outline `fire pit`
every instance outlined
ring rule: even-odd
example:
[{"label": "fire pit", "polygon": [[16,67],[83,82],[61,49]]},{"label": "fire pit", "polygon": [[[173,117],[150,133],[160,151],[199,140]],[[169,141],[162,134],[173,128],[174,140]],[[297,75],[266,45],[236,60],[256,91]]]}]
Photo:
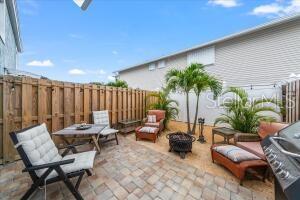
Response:
[{"label": "fire pit", "polygon": [[179,152],[181,158],[184,159],[187,152],[191,152],[192,148],[192,144],[195,140],[195,137],[192,136],[183,132],[174,132],[176,133],[171,133],[166,136],[169,141],[169,152],[174,151]]}]

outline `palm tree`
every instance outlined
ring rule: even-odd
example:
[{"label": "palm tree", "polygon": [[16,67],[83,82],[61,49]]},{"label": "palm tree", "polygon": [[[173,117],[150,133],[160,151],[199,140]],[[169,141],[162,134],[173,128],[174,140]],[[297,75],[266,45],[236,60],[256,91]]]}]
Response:
[{"label": "palm tree", "polygon": [[196,111],[194,119],[193,127],[192,132],[194,134],[196,129],[196,125],[198,116],[199,98],[202,91],[203,92],[210,89],[212,91],[214,99],[216,99],[218,95],[222,92],[222,86],[221,82],[217,81],[219,80],[213,76],[208,74],[204,69],[203,65],[199,64],[201,69],[202,69],[198,76],[196,77],[195,78],[194,92],[195,92],[197,100],[196,101]]},{"label": "palm tree", "polygon": [[175,100],[171,99],[169,95],[170,91],[168,89],[164,88],[162,90],[157,93],[158,92],[150,93],[147,97],[147,102],[151,96],[152,97],[158,98],[156,102],[149,105],[149,109],[154,109],[165,110],[165,115],[164,125],[166,128],[168,123],[171,119],[175,119],[178,115],[179,112],[178,107],[178,102]]},{"label": "palm tree", "polygon": [[270,116],[262,115],[262,112],[271,112],[280,115],[282,111],[278,111],[281,107],[281,103],[275,99],[267,98],[263,98],[250,101],[247,93],[244,89],[235,87],[231,87],[222,94],[232,93],[236,96],[223,104],[227,113],[223,115],[215,120],[215,125],[219,123],[223,123],[228,124],[234,129],[244,133],[257,133],[257,129],[260,121],[270,121],[268,122],[276,121],[276,117]]},{"label": "palm tree", "polygon": [[186,96],[186,101],[187,121],[187,131],[190,135],[191,133],[189,105],[189,92],[194,88],[195,82],[195,78],[199,75],[201,68],[201,66],[197,64],[191,64],[191,65],[184,69],[183,70],[173,69],[167,72],[166,76],[165,76],[167,84],[167,88],[171,90],[172,91],[178,91],[183,92]]}]

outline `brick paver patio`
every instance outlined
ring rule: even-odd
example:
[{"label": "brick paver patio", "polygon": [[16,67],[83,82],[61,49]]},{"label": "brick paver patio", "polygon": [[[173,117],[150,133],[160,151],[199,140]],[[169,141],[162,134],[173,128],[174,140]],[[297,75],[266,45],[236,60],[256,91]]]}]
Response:
[{"label": "brick paver patio", "polygon": [[[102,150],[101,154],[96,157],[94,169],[94,175],[90,177],[84,177],[79,190],[85,199],[98,199],[102,200],[109,199],[160,199],[164,200],[171,199],[207,199],[211,200],[218,199],[238,199],[252,200],[265,199],[252,191],[233,182],[198,169],[181,161],[155,151],[123,137],[120,137],[120,145],[110,144],[106,144]],[[25,192],[31,183],[29,176],[25,173],[21,174],[22,162],[17,162],[0,168],[0,199],[19,199]],[[46,189],[47,199],[72,199],[73,197],[63,183],[49,185]],[[32,199],[44,199],[44,188],[35,193]]]}]

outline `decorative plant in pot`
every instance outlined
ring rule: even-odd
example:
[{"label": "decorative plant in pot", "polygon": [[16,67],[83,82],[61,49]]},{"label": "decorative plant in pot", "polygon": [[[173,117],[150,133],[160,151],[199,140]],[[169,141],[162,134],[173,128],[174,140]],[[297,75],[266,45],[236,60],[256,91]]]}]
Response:
[{"label": "decorative plant in pot", "polygon": [[167,88],[162,88],[162,90],[158,92],[154,92],[149,94],[147,97],[147,101],[149,102],[149,98],[152,97],[158,98],[156,99],[158,100],[153,103],[149,104],[148,109],[152,109],[165,110],[166,113],[165,114],[164,127],[168,128],[167,127],[168,123],[171,119],[176,119],[176,118],[178,115],[179,111],[178,107],[178,103],[177,101],[170,98],[170,90],[166,89]]},{"label": "decorative plant in pot", "polygon": [[274,122],[277,119],[273,116],[263,114],[263,112],[269,112],[274,113],[281,116],[281,103],[275,99],[269,98],[263,98],[251,100],[250,99],[247,93],[244,89],[235,87],[230,87],[222,94],[224,95],[230,93],[235,96],[228,100],[222,105],[226,112],[216,119],[214,124],[227,124],[233,129],[243,133],[248,133],[257,134],[257,131],[260,121]]}]

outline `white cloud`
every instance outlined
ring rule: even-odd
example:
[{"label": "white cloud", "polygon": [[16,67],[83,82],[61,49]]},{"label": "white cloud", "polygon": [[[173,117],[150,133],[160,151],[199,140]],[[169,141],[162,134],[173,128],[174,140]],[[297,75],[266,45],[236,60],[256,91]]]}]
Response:
[{"label": "white cloud", "polygon": [[273,4],[262,5],[257,7],[253,9],[252,14],[255,15],[261,15],[276,14],[278,13],[283,9],[280,5],[276,3],[271,3]]},{"label": "white cloud", "polygon": [[237,0],[209,0],[208,3],[214,5],[220,6],[228,8],[233,7],[235,7],[239,5]]},{"label": "white cloud", "polygon": [[253,9],[251,13],[253,15],[261,16],[274,17],[280,16],[281,17],[287,15],[293,14],[299,12],[300,12],[300,0],[298,0],[282,1],[276,0],[276,2],[269,4],[261,5]]},{"label": "white cloud", "polygon": [[86,73],[86,72],[80,69],[75,68],[75,69],[68,70],[70,71],[68,73],[71,75],[85,75]]},{"label": "white cloud", "polygon": [[109,76],[107,77],[108,81],[115,81],[115,77],[111,76]]},{"label": "white cloud", "polygon": [[118,53],[119,52],[115,50],[111,52],[113,53],[111,54],[117,55]]},{"label": "white cloud", "polygon": [[27,66],[31,66],[44,67],[51,67],[55,65],[50,61],[52,60],[37,61],[39,60],[34,60],[32,61],[28,63],[27,62]]},{"label": "white cloud", "polygon": [[107,73],[103,70],[102,69],[98,70],[84,70],[77,67],[78,68],[74,68],[70,70],[69,69],[69,74],[72,75],[91,75],[102,76],[106,74]]}]

